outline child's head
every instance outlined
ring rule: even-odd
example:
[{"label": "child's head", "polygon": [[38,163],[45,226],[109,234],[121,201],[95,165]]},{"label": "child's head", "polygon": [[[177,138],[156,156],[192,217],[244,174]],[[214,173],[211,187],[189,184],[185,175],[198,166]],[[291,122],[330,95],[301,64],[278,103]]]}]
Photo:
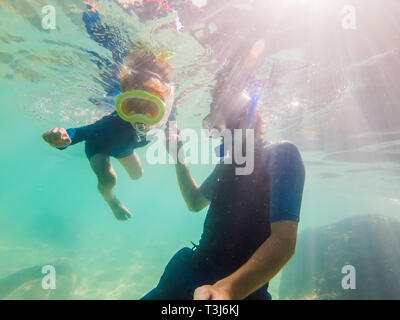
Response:
[{"label": "child's head", "polygon": [[[158,127],[165,123],[170,113],[172,104],[170,99],[173,95],[173,86],[170,85],[171,79],[172,68],[166,60],[160,55],[155,55],[151,49],[147,47],[140,47],[125,58],[120,74],[120,85],[122,92],[137,91],[145,91],[159,98],[165,103],[166,111],[163,119],[153,126],[141,123],[141,131],[146,131],[153,127]],[[145,115],[150,118],[158,114],[158,110],[154,103],[146,99],[141,99],[131,98],[125,100],[120,107],[125,114],[138,114]],[[133,122],[137,129],[138,122]]]},{"label": "child's head", "polygon": [[144,90],[157,96],[165,102],[170,94],[170,88],[168,84],[171,80],[172,68],[167,61],[163,58],[155,55],[149,47],[140,47],[126,57],[124,61],[124,64],[120,73],[120,84],[122,92],[137,90]]}]

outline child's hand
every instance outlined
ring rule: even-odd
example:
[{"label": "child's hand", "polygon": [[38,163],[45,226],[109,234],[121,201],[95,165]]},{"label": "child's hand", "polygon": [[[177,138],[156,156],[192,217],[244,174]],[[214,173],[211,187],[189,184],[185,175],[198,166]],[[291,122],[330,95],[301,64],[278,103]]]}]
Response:
[{"label": "child's hand", "polygon": [[52,146],[58,148],[64,148],[71,144],[72,142],[65,128],[55,128],[49,130],[42,135],[42,138],[48,143]]}]

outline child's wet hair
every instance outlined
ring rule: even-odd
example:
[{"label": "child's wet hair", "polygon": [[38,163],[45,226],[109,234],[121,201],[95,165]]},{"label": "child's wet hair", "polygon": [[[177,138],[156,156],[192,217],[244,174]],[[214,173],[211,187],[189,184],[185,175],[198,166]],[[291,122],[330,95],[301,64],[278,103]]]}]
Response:
[{"label": "child's wet hair", "polygon": [[167,84],[171,82],[172,67],[166,60],[159,55],[158,56],[148,47],[140,47],[130,54],[124,59],[124,63],[121,69],[120,76],[120,82],[122,91],[126,91],[132,89],[149,91],[157,95],[165,101],[169,94],[169,88]]}]

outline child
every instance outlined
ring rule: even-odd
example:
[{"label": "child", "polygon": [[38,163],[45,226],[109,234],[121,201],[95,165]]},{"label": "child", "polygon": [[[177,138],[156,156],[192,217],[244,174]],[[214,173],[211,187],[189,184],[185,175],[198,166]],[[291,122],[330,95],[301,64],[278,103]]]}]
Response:
[{"label": "child", "polygon": [[110,161],[110,156],[117,158],[133,180],[139,179],[144,172],[139,158],[134,150],[147,145],[146,134],[148,130],[162,126],[167,120],[170,113],[173,95],[173,89],[170,78],[172,69],[165,59],[155,55],[149,48],[143,47],[136,50],[125,58],[124,65],[120,74],[120,86],[123,93],[117,100],[117,111],[106,116],[94,123],[83,127],[66,129],[62,128],[51,129],[43,134],[43,139],[52,146],[62,150],[73,144],[85,141],[85,153],[89,160],[91,167],[98,179],[98,189],[118,220],[126,220],[131,217],[131,213],[117,198],[114,193],[117,176]]}]

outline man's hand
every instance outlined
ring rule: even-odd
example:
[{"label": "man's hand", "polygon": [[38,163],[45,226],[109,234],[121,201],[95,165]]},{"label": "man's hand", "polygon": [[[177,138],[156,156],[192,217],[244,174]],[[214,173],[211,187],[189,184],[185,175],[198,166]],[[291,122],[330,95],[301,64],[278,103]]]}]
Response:
[{"label": "man's hand", "polygon": [[176,162],[178,161],[178,153],[181,148],[182,148],[183,144],[182,138],[181,138],[179,128],[173,129],[168,126],[165,130],[166,140],[166,147],[167,151]]},{"label": "man's hand", "polygon": [[55,128],[50,130],[49,130],[42,135],[42,138],[49,144],[53,147],[60,148],[64,148],[71,144],[72,142],[65,128]]},{"label": "man's hand", "polygon": [[221,287],[216,284],[217,285],[207,285],[199,287],[195,290],[194,295],[194,300],[232,300],[232,298],[229,293],[225,288]]}]

